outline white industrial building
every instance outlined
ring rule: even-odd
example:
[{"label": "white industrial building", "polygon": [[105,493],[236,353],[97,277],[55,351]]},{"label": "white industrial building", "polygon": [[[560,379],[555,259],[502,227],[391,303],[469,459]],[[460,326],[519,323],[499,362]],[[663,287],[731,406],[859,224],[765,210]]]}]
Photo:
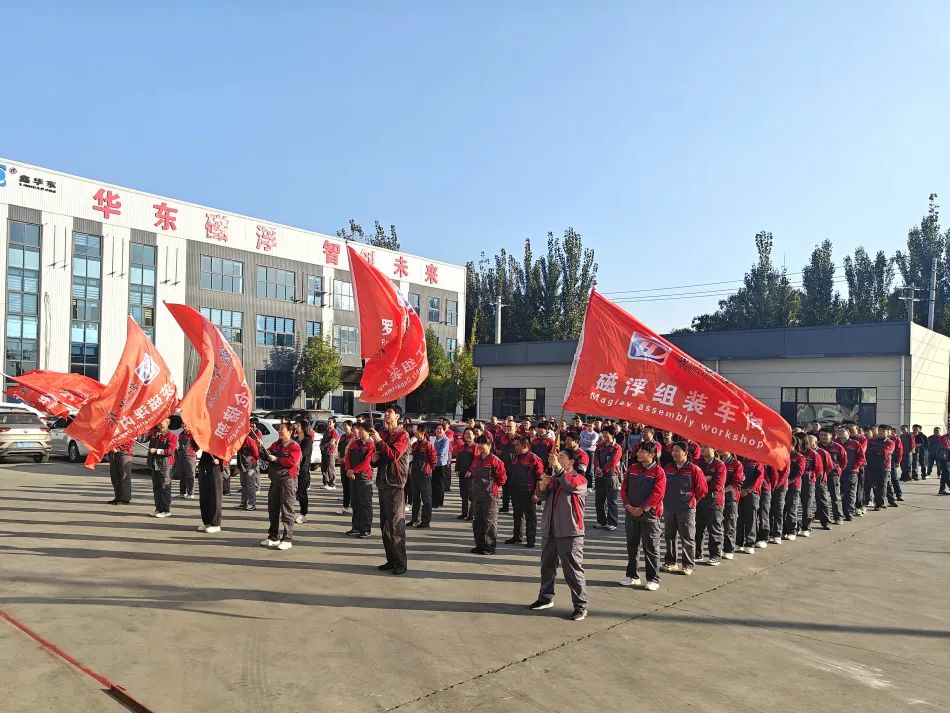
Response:
[{"label": "white industrial building", "polygon": [[[794,426],[813,420],[838,421],[849,418],[860,423],[919,424],[929,431],[935,426],[946,427],[950,378],[950,338],[906,321],[867,324],[664,335],[666,339],[777,411]],[[571,341],[478,345],[473,356],[479,371],[477,417],[519,415],[570,416],[561,409],[577,342]]]}]

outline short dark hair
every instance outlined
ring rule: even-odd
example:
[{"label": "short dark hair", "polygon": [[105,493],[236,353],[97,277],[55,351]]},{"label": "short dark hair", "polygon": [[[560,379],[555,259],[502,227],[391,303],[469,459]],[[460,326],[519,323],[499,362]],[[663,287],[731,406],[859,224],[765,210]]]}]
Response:
[{"label": "short dark hair", "polygon": [[477,437],[476,437],[474,442],[477,444],[491,444],[490,438],[489,440],[487,436],[483,435],[482,435]]},{"label": "short dark hair", "polygon": [[568,459],[574,464],[578,463],[579,457],[578,450],[569,448],[561,448],[560,452],[567,456]]},{"label": "short dark hair", "polygon": [[687,442],[682,440],[677,440],[672,444],[671,448],[677,447],[684,451],[684,453],[689,453],[689,447]]}]

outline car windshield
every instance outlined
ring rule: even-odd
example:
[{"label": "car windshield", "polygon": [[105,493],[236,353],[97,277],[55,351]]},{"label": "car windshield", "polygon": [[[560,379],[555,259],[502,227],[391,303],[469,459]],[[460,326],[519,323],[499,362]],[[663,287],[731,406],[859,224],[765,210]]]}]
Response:
[{"label": "car windshield", "polygon": [[39,419],[35,414],[24,412],[9,412],[5,413],[0,413],[0,424],[5,425],[23,425],[38,426],[42,425]]}]

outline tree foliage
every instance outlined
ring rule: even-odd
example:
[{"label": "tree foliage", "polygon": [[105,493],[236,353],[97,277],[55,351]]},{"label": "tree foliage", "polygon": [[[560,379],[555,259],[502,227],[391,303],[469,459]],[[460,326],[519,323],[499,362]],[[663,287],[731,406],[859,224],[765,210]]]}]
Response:
[{"label": "tree foliage", "polygon": [[368,235],[364,230],[361,225],[351,218],[348,223],[349,233],[346,227],[339,229],[336,234],[339,238],[368,244],[372,246],[396,251],[400,251],[400,244],[396,230],[395,225],[390,225],[388,233],[378,221],[374,221],[374,232]]},{"label": "tree foliage", "polygon": [[544,254],[536,256],[530,238],[525,240],[522,254],[516,257],[503,249],[491,257],[482,252],[478,261],[467,263],[466,334],[477,343],[489,343],[494,341],[496,298],[500,295],[503,304],[502,341],[526,341],[572,339],[579,335],[588,298],[596,277],[597,266],[593,249],[584,249],[581,235],[569,227],[560,239],[548,232]]},{"label": "tree foliage", "polygon": [[453,365],[441,344],[439,338],[432,329],[428,328],[426,332],[426,343],[429,366],[429,373],[426,379],[412,395],[412,401],[407,403],[407,410],[423,413],[443,414],[453,412],[458,401],[455,382],[453,378]]},{"label": "tree foliage", "polygon": [[298,382],[307,394],[318,401],[341,386],[341,357],[328,337],[310,339],[304,348],[297,363],[297,374]]}]

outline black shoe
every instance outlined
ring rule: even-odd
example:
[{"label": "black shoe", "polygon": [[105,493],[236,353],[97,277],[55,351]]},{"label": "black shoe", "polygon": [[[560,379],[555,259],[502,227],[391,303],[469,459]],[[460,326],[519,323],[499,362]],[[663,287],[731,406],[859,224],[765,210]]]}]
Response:
[{"label": "black shoe", "polygon": [[529,610],[536,611],[551,608],[553,607],[553,600],[547,600],[537,599],[533,604],[529,605]]},{"label": "black shoe", "polygon": [[896,499],[897,501],[902,502],[904,501],[903,497],[901,496],[897,496]]},{"label": "black shoe", "polygon": [[533,541],[531,542],[527,542],[525,545],[526,548],[533,548],[535,547],[535,543]]},{"label": "black shoe", "polygon": [[832,523],[832,524],[837,525],[841,525],[842,523],[842,519],[840,518],[836,518]]},{"label": "black shoe", "polygon": [[485,554],[485,551],[481,549],[476,547],[477,548],[473,548],[469,551],[473,554],[476,554],[481,555]]},{"label": "black shoe", "polygon": [[588,613],[586,608],[582,609],[575,609],[570,618],[571,621],[582,621],[586,618]]},{"label": "black shoe", "polygon": [[950,495],[950,491],[944,490],[940,490],[939,492],[938,490],[938,495]]},{"label": "black shoe", "polygon": [[343,533],[347,536],[355,536],[359,534],[359,531],[355,529],[351,529]]},{"label": "black shoe", "polygon": [[396,564],[391,562],[387,562],[377,567],[378,571],[386,571],[391,570],[395,568]]},{"label": "black shoe", "polygon": [[406,526],[413,527],[414,527],[418,525],[419,523],[420,522],[416,520],[412,520],[406,524],[408,525]]},{"label": "black shoe", "polygon": [[513,537],[505,541],[505,544],[518,544],[523,543],[521,539],[517,537]]},{"label": "black shoe", "polygon": [[826,523],[821,525],[821,529],[828,531],[830,531],[832,529],[829,523]]},{"label": "black shoe", "polygon": [[509,508],[505,507],[501,508],[499,510],[500,513],[507,513],[510,511]]},{"label": "black shoe", "polygon": [[494,549],[491,550],[484,550],[481,554],[488,556],[496,554]]},{"label": "black shoe", "polygon": [[401,564],[394,567],[392,571],[392,575],[401,575],[407,573],[407,567]]},{"label": "black shoe", "polygon": [[119,504],[119,501],[116,499],[112,499],[114,500],[107,501],[106,505],[107,504],[111,505],[115,505]]},{"label": "black shoe", "polygon": [[369,532],[361,532],[356,536],[361,539],[365,539],[370,537],[371,533]]},{"label": "black shoe", "polygon": [[474,516],[470,516],[465,518],[465,520],[468,522],[472,522],[474,518],[472,517]]},{"label": "black shoe", "polygon": [[431,528],[431,524],[428,522],[422,522],[424,523],[420,523],[417,527],[419,529],[426,529]]},{"label": "black shoe", "polygon": [[463,520],[467,519],[467,516],[465,515],[460,515],[455,518],[458,520]]},{"label": "black shoe", "polygon": [[899,507],[896,501],[892,502],[890,502],[888,503],[888,507],[892,507],[895,508]]},{"label": "black shoe", "polygon": [[845,516],[843,521],[850,522],[854,519],[853,518],[852,516]]}]

